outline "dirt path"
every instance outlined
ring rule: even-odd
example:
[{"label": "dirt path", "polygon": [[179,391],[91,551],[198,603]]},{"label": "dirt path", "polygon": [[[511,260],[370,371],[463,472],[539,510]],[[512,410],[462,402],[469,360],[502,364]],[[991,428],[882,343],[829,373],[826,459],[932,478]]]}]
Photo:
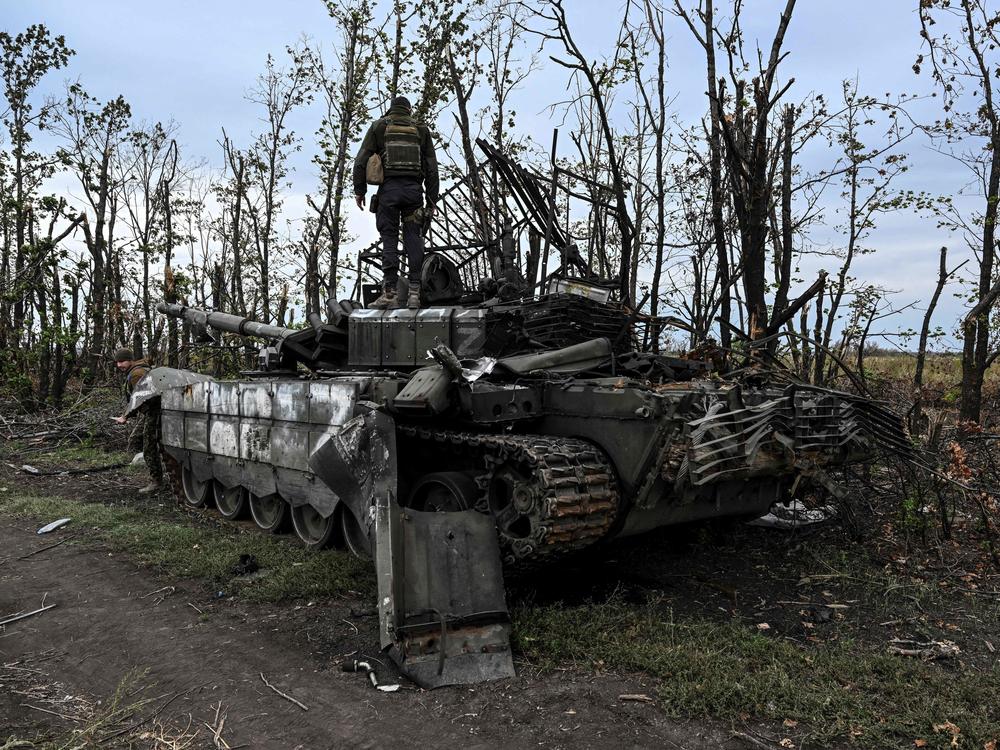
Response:
[{"label": "dirt path", "polygon": [[[0,662],[35,684],[46,683],[70,694],[106,700],[131,670],[144,671],[145,694],[162,698],[145,709],[145,715],[171,697],[175,698],[157,717],[180,727],[214,723],[216,705],[229,712],[223,736],[230,747],[275,748],[381,747],[404,746],[481,748],[494,747],[663,747],[668,748],[743,747],[728,730],[668,723],[652,705],[619,701],[619,694],[653,692],[655,686],[636,680],[585,677],[567,671],[534,676],[523,664],[519,678],[483,686],[426,692],[408,687],[394,695],[376,692],[361,675],[342,673],[330,653],[343,645],[323,640],[324,625],[341,616],[336,604],[303,607],[282,617],[280,608],[207,601],[199,585],[166,580],[94,545],[65,544],[23,560],[18,558],[59,539],[35,536],[33,523],[7,521],[0,532],[4,541],[0,566],[0,615],[35,609],[44,596],[58,607],[0,629]],[[71,727],[71,723],[25,706],[19,695],[5,689],[0,697],[0,735],[30,736],[39,726]],[[308,705],[307,712],[280,697],[261,682],[261,672],[277,688]],[[358,638],[366,642],[374,639],[374,618],[358,619]],[[205,728],[193,747],[213,746]],[[150,593],[169,585],[176,589],[165,597]]]}]

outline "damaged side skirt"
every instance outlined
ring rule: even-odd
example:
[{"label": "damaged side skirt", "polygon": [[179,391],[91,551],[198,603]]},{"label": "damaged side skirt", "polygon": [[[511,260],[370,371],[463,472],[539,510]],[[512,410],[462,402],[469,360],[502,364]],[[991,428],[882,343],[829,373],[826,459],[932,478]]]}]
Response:
[{"label": "damaged side skirt", "polygon": [[492,519],[475,511],[447,512],[420,512],[402,508],[397,501],[397,462],[394,421],[385,413],[373,410],[353,418],[342,431],[317,446],[308,463],[327,485],[336,488],[341,501],[368,533],[376,565],[380,643],[406,676],[425,688],[471,683],[513,676],[509,616],[506,606],[498,537]]}]

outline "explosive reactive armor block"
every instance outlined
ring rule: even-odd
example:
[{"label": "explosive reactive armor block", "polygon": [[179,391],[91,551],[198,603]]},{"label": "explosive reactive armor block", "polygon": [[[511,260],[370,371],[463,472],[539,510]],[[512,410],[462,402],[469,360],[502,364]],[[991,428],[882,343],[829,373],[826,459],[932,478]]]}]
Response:
[{"label": "explosive reactive armor block", "polygon": [[449,307],[416,310],[359,310],[352,313],[349,319],[349,342],[348,361],[350,366],[384,367],[409,367],[430,363],[427,351],[439,343],[444,343],[461,359],[482,357],[486,333],[486,310]]}]

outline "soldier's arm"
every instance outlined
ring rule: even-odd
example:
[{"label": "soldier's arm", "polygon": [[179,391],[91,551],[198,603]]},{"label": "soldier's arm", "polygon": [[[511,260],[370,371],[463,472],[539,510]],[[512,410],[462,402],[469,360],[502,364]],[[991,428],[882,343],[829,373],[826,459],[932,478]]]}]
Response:
[{"label": "soldier's arm", "polygon": [[352,177],[353,181],[354,192],[356,196],[364,196],[367,191],[366,169],[369,158],[377,152],[377,142],[375,132],[377,123],[373,123],[369,128],[363,140],[357,155],[354,161]]},{"label": "soldier's arm", "polygon": [[427,203],[432,206],[437,202],[439,196],[440,184],[438,165],[434,147],[433,138],[428,128],[424,127],[422,131],[422,145],[421,150],[423,157],[423,172]]},{"label": "soldier's arm", "polygon": [[118,416],[111,416],[110,419],[114,422],[118,424],[124,425],[128,420],[128,410],[130,399],[131,398],[127,398],[125,405],[125,412]]},{"label": "soldier's arm", "polygon": [[128,421],[129,415],[128,410],[131,396],[140,380],[147,375],[150,371],[148,367],[139,367],[131,370],[127,376],[127,389],[128,397],[126,401],[125,413],[117,417],[111,417],[111,419],[119,424],[124,424]]}]

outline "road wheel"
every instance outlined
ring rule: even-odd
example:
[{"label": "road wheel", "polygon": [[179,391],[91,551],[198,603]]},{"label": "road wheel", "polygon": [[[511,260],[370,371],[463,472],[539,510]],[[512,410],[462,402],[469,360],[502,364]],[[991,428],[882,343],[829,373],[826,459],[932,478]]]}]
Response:
[{"label": "road wheel", "polygon": [[228,520],[236,520],[243,517],[247,510],[247,490],[241,486],[231,487],[226,487],[220,482],[216,481],[213,486],[215,503],[220,515]]},{"label": "road wheel", "polygon": [[250,493],[249,500],[251,515],[257,526],[269,533],[279,533],[285,528],[289,513],[288,505],[277,493],[264,496],[260,496]]},{"label": "road wheel", "polygon": [[471,473],[451,471],[453,472],[437,472],[425,475],[415,485],[406,506],[415,510],[430,512],[454,512],[467,510],[474,507],[478,497],[481,493]]},{"label": "road wheel", "polygon": [[200,508],[205,506],[209,498],[212,487],[212,480],[200,481],[195,478],[192,470],[187,467],[183,467],[181,473],[181,484],[185,503],[188,507],[195,508]]},{"label": "road wheel", "polygon": [[337,519],[345,545],[352,554],[360,558],[371,559],[371,545],[367,533],[351,511],[341,502],[332,516]]},{"label": "road wheel", "polygon": [[296,534],[306,547],[310,549],[321,549],[329,546],[336,528],[334,513],[325,518],[311,505],[305,504],[291,508],[292,523]]}]

